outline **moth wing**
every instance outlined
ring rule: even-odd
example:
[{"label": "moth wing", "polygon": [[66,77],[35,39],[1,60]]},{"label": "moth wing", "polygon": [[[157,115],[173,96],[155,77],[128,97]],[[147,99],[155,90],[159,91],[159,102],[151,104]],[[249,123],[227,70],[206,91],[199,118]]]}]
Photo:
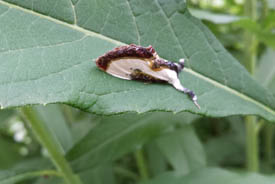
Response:
[{"label": "moth wing", "polygon": [[116,77],[127,80],[131,80],[130,74],[132,73],[131,67],[131,63],[130,65],[129,61],[125,60],[119,60],[111,62],[106,72]]}]

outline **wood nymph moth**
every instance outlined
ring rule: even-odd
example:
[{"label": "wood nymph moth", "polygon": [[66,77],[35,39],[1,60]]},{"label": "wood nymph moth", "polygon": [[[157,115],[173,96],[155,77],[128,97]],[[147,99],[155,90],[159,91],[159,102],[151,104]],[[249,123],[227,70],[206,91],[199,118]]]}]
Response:
[{"label": "wood nymph moth", "polygon": [[144,47],[132,44],[131,45],[121,46],[114,49],[97,58],[96,61],[96,65],[102,70],[113,76],[123,79],[130,80],[135,80],[152,83],[168,83],[174,86],[178,90],[182,92],[187,94],[192,100],[196,106],[200,109],[200,107],[197,101],[197,97],[194,92],[189,89],[184,87],[180,82],[178,76],[180,72],[184,69],[184,59],[180,59],[178,63],[171,62],[159,57],[156,51],[152,46]]}]

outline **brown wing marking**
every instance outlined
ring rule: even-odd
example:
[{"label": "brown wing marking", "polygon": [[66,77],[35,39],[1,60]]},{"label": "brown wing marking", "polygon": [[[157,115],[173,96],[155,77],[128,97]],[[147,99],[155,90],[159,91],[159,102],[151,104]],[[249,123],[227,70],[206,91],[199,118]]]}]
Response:
[{"label": "brown wing marking", "polygon": [[167,81],[156,78],[150,75],[145,73],[138,69],[135,69],[130,75],[131,79],[134,80],[150,83],[167,83]]}]

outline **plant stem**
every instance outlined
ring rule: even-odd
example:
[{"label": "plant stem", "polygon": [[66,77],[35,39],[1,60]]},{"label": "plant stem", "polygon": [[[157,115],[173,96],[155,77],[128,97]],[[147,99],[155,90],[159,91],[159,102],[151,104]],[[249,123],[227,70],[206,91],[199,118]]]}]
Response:
[{"label": "plant stem", "polygon": [[148,168],[147,170],[146,162],[144,158],[143,149],[139,149],[135,152],[135,156],[139,172],[141,179],[141,180],[145,181],[149,179]]},{"label": "plant stem", "polygon": [[256,172],[259,170],[259,166],[258,151],[258,137],[257,122],[255,117],[253,116],[248,116],[245,118],[246,132],[246,148],[247,164],[247,168],[249,171]]},{"label": "plant stem", "polygon": [[[258,135],[259,129],[257,125],[257,121],[255,116],[248,116],[245,118],[246,132],[246,143],[247,169],[250,171],[257,172],[259,169],[259,163],[258,152],[259,154],[258,145]],[[257,58],[257,54],[258,42],[256,36],[246,31],[245,36],[246,40],[245,41],[246,50],[245,51],[245,56],[246,62],[245,62],[247,70],[253,75],[254,74]],[[245,3],[245,15],[255,21],[257,20],[257,0],[246,0]]]},{"label": "plant stem", "polygon": [[265,155],[264,153],[266,163],[269,169],[270,167],[271,169],[271,165],[273,157],[273,145],[274,129],[274,125],[270,123],[266,123],[264,129],[264,137],[265,137],[264,141],[265,145],[264,147],[264,151]]},{"label": "plant stem", "polygon": [[74,174],[69,164],[64,157],[62,153],[62,149],[59,144],[53,136],[52,134],[45,124],[39,116],[39,114],[31,107],[24,107],[23,109],[22,107],[22,112],[25,117],[29,123],[34,133],[40,142],[47,150],[49,154],[52,161],[56,167],[62,174],[64,179],[67,184],[81,184],[81,182],[77,175]]},{"label": "plant stem", "polygon": [[[246,39],[245,42],[246,49],[245,52],[245,56],[246,62],[245,62],[247,70],[253,75],[255,70],[255,67],[257,59],[257,52],[258,42],[256,37],[257,36],[247,31],[245,34]],[[245,3],[245,15],[251,19],[255,21],[257,20],[257,0],[246,0]]]},{"label": "plant stem", "polygon": [[261,19],[263,19],[267,16],[268,12],[268,4],[267,0],[261,0],[262,2],[262,12]]},{"label": "plant stem", "polygon": [[[274,129],[274,125],[268,122],[264,121],[264,131],[263,129],[264,135],[264,157],[266,165],[266,169],[268,169],[268,171],[272,171],[272,167],[273,151],[273,145]],[[262,11],[261,20],[264,20],[268,14],[268,1],[266,0],[261,0],[262,2]]]}]

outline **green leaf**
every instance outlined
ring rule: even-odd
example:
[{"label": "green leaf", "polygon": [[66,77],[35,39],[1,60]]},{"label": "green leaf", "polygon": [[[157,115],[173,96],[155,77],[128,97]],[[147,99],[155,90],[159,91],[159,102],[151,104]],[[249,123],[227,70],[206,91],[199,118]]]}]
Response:
[{"label": "green leaf", "polygon": [[256,35],[258,40],[273,48],[275,48],[275,35],[271,28],[269,28],[275,25],[272,25],[274,21],[271,24],[269,19],[274,19],[274,15],[273,15],[267,19],[263,22],[263,25],[258,23],[257,22],[250,19],[242,19],[234,23],[234,25],[238,25],[237,26],[245,29]]},{"label": "green leaf", "polygon": [[273,11],[269,12],[268,14],[264,19],[262,25],[264,26],[265,30],[273,31],[271,30],[274,29],[275,27],[275,21],[274,23],[275,16],[275,12],[271,12]]},{"label": "green leaf", "polygon": [[[12,117],[13,114],[14,116],[15,111],[10,109],[6,110],[0,110],[0,124],[3,123],[11,117]],[[1,128],[1,124],[0,126]]]},{"label": "green leaf", "polygon": [[19,150],[21,146],[15,143],[10,141],[11,140],[3,139],[5,138],[1,136],[0,141],[0,169],[5,169],[10,167],[20,160],[21,158],[22,160],[22,155],[20,155]]},{"label": "green leaf", "polygon": [[65,152],[71,148],[73,144],[73,141],[71,133],[67,123],[66,122],[65,118],[61,111],[60,107],[57,105],[48,105],[47,107],[37,106],[36,107],[37,112],[38,112],[45,123],[45,124],[49,129],[52,133],[58,143],[60,143],[62,147],[64,152]]},{"label": "green leaf", "polygon": [[167,169],[167,161],[163,154],[160,154],[160,150],[158,145],[157,145],[156,141],[154,141],[147,144],[145,146],[147,158],[147,163],[149,172],[152,176],[156,176],[166,171]]},{"label": "green leaf", "polygon": [[215,168],[206,168],[197,171],[185,176],[180,176],[173,172],[169,172],[162,175],[148,182],[142,182],[142,184],[168,184],[166,183],[173,184],[221,184],[219,183],[228,184],[260,184],[258,183],[270,184],[274,183],[274,176],[266,176],[255,173],[237,173],[228,171],[223,169]]},{"label": "green leaf", "polygon": [[[169,161],[174,159],[170,158],[173,157],[173,153],[169,154],[160,154],[161,152],[165,152],[165,151],[170,148],[160,148],[161,144],[157,144],[163,139],[167,141],[174,139],[175,136],[171,135],[174,134],[174,133],[178,135],[180,140],[181,140],[181,138],[185,136],[190,138],[193,142],[198,143],[196,137],[192,129],[191,131],[188,125],[199,118],[201,117],[199,116],[194,114],[188,113],[181,113],[171,117],[172,118],[171,120],[167,119],[166,121],[172,122],[176,122],[176,127],[183,127],[183,130],[182,128],[178,131],[176,131],[172,133],[171,132],[166,135],[166,134],[162,135],[165,137],[160,137],[159,139],[152,141],[146,144],[145,147],[147,157],[148,167],[150,171],[150,172],[153,176],[158,175],[163,172],[166,171],[168,165],[167,162],[167,157]],[[179,157],[185,157],[182,159],[186,159],[185,153],[182,154],[182,148],[185,147],[181,144],[184,142],[176,141],[177,142],[176,146],[176,147],[170,146],[174,149],[180,149],[180,152]],[[181,135],[180,132],[184,132],[184,127],[189,132],[185,135]],[[195,148],[197,152],[200,149],[196,149],[200,146],[196,143],[197,147],[193,147],[189,150],[193,151]],[[204,158],[203,157],[198,159],[199,160],[203,160]],[[196,158],[192,156],[191,161],[192,162],[193,162],[192,158]],[[197,153],[200,154],[201,152]],[[179,145],[181,146],[177,147]]]},{"label": "green leaf", "polygon": [[262,29],[261,28],[260,24],[259,24],[255,21],[248,18],[244,19],[242,19],[234,23],[233,25],[238,26],[242,28],[244,28],[252,32],[258,32]]},{"label": "green leaf", "polygon": [[[136,149],[141,146],[145,143],[154,138],[158,136],[162,133],[166,131],[167,127],[173,125],[174,119],[175,117],[170,113],[151,113],[147,114],[137,115],[130,113],[131,114],[119,115],[115,116],[105,117],[100,124],[96,126],[71,149],[68,153],[66,158],[72,163],[74,170],[78,172],[81,171],[92,168],[95,168],[102,164],[102,161],[109,162],[122,156],[127,153]],[[184,120],[184,113],[179,113],[183,115],[180,118]]]},{"label": "green leaf", "polygon": [[263,86],[269,88],[275,95],[275,64],[274,60],[275,56],[275,51],[271,49],[267,49],[263,54],[260,60],[259,66],[257,68],[255,74],[256,79],[260,82]]},{"label": "green leaf", "polygon": [[88,184],[90,183],[95,184],[115,184],[115,178],[113,170],[112,164],[104,164],[92,170],[87,170],[81,173],[79,173],[81,179],[83,183]]},{"label": "green leaf", "polygon": [[231,23],[237,21],[241,19],[241,17],[236,16],[227,14],[223,14],[213,13],[208,11],[197,9],[189,8],[190,13],[194,16],[200,19],[209,21],[216,24],[226,24]]},{"label": "green leaf", "polygon": [[[75,118],[75,119],[72,124],[72,130],[71,130],[73,135],[74,143],[75,143],[79,142],[82,138],[90,132],[92,128],[93,128],[97,125],[102,121],[102,117],[97,115],[92,114],[83,112],[81,112],[80,118]],[[70,108],[69,106],[66,108]]]},{"label": "green leaf", "polygon": [[244,148],[240,146],[240,143],[236,142],[235,138],[234,136],[230,134],[231,135],[223,135],[225,136],[215,138],[208,141],[205,147],[207,147],[205,149],[207,153],[209,166],[218,166],[224,164],[228,164],[242,163],[243,165],[244,156],[242,155],[245,155]]},{"label": "green leaf", "polygon": [[187,174],[195,170],[206,166],[206,160],[205,153],[203,147],[195,133],[193,128],[189,125],[179,129],[181,130],[174,131],[166,135],[162,136],[156,140],[159,147],[161,151],[166,157],[176,171],[181,174]]},{"label": "green leaf", "polygon": [[267,0],[269,8],[274,9],[275,9],[275,2],[272,0]]},{"label": "green leaf", "polygon": [[270,89],[274,94],[275,96],[275,77],[273,77],[273,79],[270,84]]},{"label": "green leaf", "polygon": [[245,134],[244,136],[245,129],[243,121],[243,119],[239,117],[227,117],[226,120],[230,122],[230,128],[228,132],[220,133],[207,141],[205,144],[205,150],[207,154],[207,160],[208,166],[221,166],[219,165],[230,167],[230,166],[243,165],[245,161]]},{"label": "green leaf", "polygon": [[[191,16],[187,9],[184,1],[175,1],[157,0],[153,1],[141,0],[119,0],[115,1],[107,0],[98,1],[90,0],[73,1],[71,8],[65,0],[58,2],[53,11],[47,9],[52,3],[38,1],[33,4],[26,1],[16,0],[0,1],[0,44],[0,104],[1,108],[20,106],[31,104],[66,103],[87,111],[99,114],[114,114],[126,112],[169,111],[175,112],[188,111],[215,117],[226,116],[236,114],[254,114],[275,122],[275,101],[273,96],[252,79],[247,71],[229,54],[206,27],[197,19]],[[107,51],[119,45],[134,43],[146,46],[150,44],[154,46],[161,57],[175,62],[180,58],[188,58],[187,68],[181,73],[180,78],[183,84],[194,91],[197,95],[202,109],[198,110],[187,96],[177,91],[170,86],[154,84],[148,85],[138,82],[122,80],[112,77],[97,69],[93,60]]]},{"label": "green leaf", "polygon": [[3,184],[13,184],[22,181],[38,177],[47,176],[59,176],[60,178],[60,174],[57,171],[53,170],[49,170],[50,166],[49,162],[45,160],[41,159],[35,159],[31,160],[28,160],[20,163],[13,168],[6,170],[0,170],[0,183]]},{"label": "green leaf", "polygon": [[64,181],[67,183],[80,184],[81,182],[78,176],[74,174],[70,165],[65,158],[63,149],[58,140],[54,134],[55,132],[51,131],[49,125],[42,120],[45,120],[41,116],[37,111],[37,110],[31,107],[24,107],[21,111],[23,116],[27,120],[33,131],[35,135],[44,148],[47,150],[49,157],[52,161],[63,177]]}]

